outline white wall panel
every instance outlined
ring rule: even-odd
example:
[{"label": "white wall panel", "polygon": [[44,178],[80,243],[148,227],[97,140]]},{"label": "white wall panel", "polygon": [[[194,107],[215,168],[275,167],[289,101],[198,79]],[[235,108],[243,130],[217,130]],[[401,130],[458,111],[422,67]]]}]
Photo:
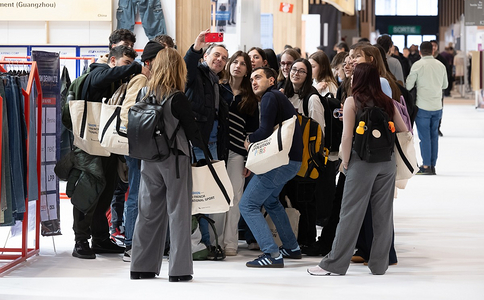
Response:
[{"label": "white wall panel", "polygon": [[39,22],[8,22],[8,31],[6,35],[6,42],[2,41],[1,44],[6,45],[24,45],[41,44],[45,44],[46,40],[45,22]]}]

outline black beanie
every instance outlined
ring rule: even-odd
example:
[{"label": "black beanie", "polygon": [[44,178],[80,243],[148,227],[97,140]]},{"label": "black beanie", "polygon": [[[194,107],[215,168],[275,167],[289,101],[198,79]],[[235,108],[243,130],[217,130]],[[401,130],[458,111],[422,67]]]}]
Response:
[{"label": "black beanie", "polygon": [[146,45],[141,56],[141,61],[144,62],[147,60],[150,60],[156,57],[157,53],[161,50],[165,48],[163,45],[155,41],[151,40],[146,44]]}]

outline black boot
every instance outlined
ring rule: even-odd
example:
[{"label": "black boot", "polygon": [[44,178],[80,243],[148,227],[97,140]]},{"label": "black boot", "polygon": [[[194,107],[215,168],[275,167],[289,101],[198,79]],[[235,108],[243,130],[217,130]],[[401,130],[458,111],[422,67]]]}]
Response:
[{"label": "black boot", "polygon": [[135,272],[131,271],[130,274],[130,279],[136,280],[137,279],[150,279],[155,278],[156,275],[155,272]]},{"label": "black boot", "polygon": [[92,241],[92,249],[96,254],[103,253],[124,253],[125,249],[125,247],[121,247],[119,246],[113,241],[109,238],[106,239],[102,241]]},{"label": "black boot", "polygon": [[72,256],[79,258],[86,259],[95,259],[96,257],[95,252],[91,249],[87,240],[79,240],[81,241],[76,241],[74,249],[72,253]]},{"label": "black boot", "polygon": [[190,281],[194,278],[190,275],[185,275],[183,276],[169,276],[169,282],[179,282]]}]

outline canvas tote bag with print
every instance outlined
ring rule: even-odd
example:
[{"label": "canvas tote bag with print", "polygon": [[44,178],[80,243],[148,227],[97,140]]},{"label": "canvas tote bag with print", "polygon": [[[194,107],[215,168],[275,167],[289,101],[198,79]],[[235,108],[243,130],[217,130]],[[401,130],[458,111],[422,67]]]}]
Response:
[{"label": "canvas tote bag with print", "polygon": [[258,142],[251,143],[248,149],[246,168],[255,174],[263,174],[283,165],[289,164],[289,153],[292,145],[293,137],[297,119],[296,115],[295,115],[276,126],[273,133],[267,138]]},{"label": "canvas tote bag with print", "polygon": [[129,147],[126,127],[122,124],[120,116],[123,102],[126,94],[127,84],[129,83],[123,83],[116,91],[110,99],[103,99],[100,117],[100,128],[98,137],[102,147],[111,153],[122,155],[128,155]]},{"label": "canvas tote bag with print", "polygon": [[[200,160],[196,163],[192,165],[192,179],[193,183],[192,194],[192,215],[201,214],[210,214],[227,212],[232,205],[233,207],[233,196],[234,198],[233,188],[225,165],[225,161],[211,160],[211,156],[205,144],[202,142],[202,149],[204,153],[205,160]],[[201,134],[199,134],[199,140],[203,141]]]},{"label": "canvas tote bag with print", "polygon": [[102,147],[98,137],[100,125],[100,118],[102,103],[84,100],[69,100],[69,111],[71,116],[72,126],[72,130],[74,138],[74,145],[89,154],[99,156],[110,156],[110,152]]},{"label": "canvas tote bag with print", "polygon": [[412,133],[408,131],[404,132],[399,132],[396,134],[395,151],[396,152],[395,156],[397,169],[396,170],[396,181],[409,179],[415,174],[416,174],[419,168],[418,167],[416,153],[414,143],[414,139]]}]

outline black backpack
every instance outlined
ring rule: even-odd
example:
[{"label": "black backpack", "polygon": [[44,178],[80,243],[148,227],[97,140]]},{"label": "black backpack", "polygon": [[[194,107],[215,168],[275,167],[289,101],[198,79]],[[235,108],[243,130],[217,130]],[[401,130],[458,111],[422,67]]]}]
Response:
[{"label": "black backpack", "polygon": [[371,163],[391,161],[395,143],[395,128],[394,123],[390,120],[388,115],[384,110],[376,106],[371,107],[365,107],[359,118],[356,122],[354,138],[353,144],[353,148],[362,160]]},{"label": "black backpack", "polygon": [[[176,149],[176,135],[180,127],[180,122],[169,139],[165,130],[163,115],[163,106],[165,102],[173,98],[179,91],[174,92],[165,98],[160,104],[154,95],[150,95],[143,99],[147,88],[143,88],[138,95],[137,103],[132,106],[128,113],[128,123],[127,134],[129,146],[129,156],[138,159],[146,161],[164,161],[170,156],[172,149]],[[179,151],[174,151],[176,155]]]}]

